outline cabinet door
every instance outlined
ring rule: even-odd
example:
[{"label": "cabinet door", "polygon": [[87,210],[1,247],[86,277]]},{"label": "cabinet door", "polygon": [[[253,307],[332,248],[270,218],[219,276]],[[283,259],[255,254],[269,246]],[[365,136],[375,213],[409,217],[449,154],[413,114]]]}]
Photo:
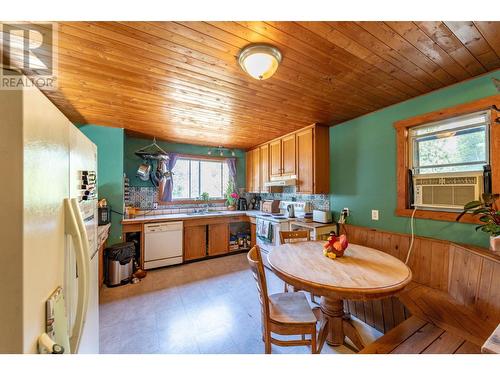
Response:
[{"label": "cabinet door", "polygon": [[200,226],[184,227],[184,261],[202,258],[206,256],[207,245],[206,236],[206,225]]},{"label": "cabinet door", "polygon": [[253,247],[256,245],[256,224],[252,223],[251,224],[251,241],[250,246]]},{"label": "cabinet door", "polygon": [[253,181],[252,186],[253,190],[251,191],[256,193],[260,192],[260,166],[261,168],[260,159],[260,149],[258,148],[250,152],[254,153],[253,154],[252,159],[252,171],[253,169],[252,175]]},{"label": "cabinet door", "polygon": [[296,134],[297,158],[297,171],[298,183],[297,190],[298,192],[312,194],[314,190],[314,170],[313,129],[310,128]]},{"label": "cabinet door", "polygon": [[296,173],[296,145],[295,134],[291,134],[293,135],[287,136],[282,138],[282,175],[292,175]]},{"label": "cabinet door", "polygon": [[210,224],[208,227],[209,234],[208,237],[208,256],[223,254],[228,253],[229,249],[229,225],[226,223],[219,224]]},{"label": "cabinet door", "polygon": [[253,153],[252,151],[248,151],[247,153],[246,151],[246,186],[247,192],[252,192],[253,190],[253,162],[252,164]]},{"label": "cabinet door", "polygon": [[281,151],[281,140],[279,139],[269,144],[269,155],[270,175],[273,176],[280,176],[282,172],[282,166],[281,162],[282,158]]},{"label": "cabinet door", "polygon": [[267,181],[268,183],[269,179],[269,147],[266,143],[266,145],[260,147],[260,167],[261,165],[260,172],[260,191],[263,192],[268,192],[269,188],[264,186]]}]

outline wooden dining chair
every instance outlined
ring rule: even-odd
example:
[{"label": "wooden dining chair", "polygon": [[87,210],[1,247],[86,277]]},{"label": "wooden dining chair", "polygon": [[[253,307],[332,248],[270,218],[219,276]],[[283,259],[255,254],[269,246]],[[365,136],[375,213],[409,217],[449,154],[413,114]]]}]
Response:
[{"label": "wooden dining chair", "polygon": [[[258,246],[254,246],[247,254],[247,258],[257,285],[261,305],[263,340],[265,343],[265,354],[271,354],[271,344],[282,346],[311,346],[311,353],[316,355],[317,351],[316,325],[317,319],[310,307],[304,293],[300,292],[280,293],[268,295],[265,273],[260,250]],[[301,339],[297,340],[279,340],[272,337],[272,333],[283,335],[301,335]],[[310,338],[305,337],[310,334]]]},{"label": "wooden dining chair", "polygon": [[[305,230],[303,231],[280,231],[280,243],[282,244],[303,241],[310,241],[310,231]],[[289,291],[290,286],[285,281],[284,290],[285,293]],[[316,304],[319,304],[315,299],[315,295],[311,293],[311,301]],[[300,291],[292,286],[291,286],[294,292]]]}]

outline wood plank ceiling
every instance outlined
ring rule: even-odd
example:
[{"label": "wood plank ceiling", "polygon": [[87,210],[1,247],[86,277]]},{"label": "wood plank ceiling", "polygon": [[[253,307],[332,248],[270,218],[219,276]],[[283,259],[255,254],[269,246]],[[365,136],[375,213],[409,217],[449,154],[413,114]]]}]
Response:
[{"label": "wood plank ceiling", "polygon": [[[247,148],[316,122],[335,124],[475,76],[500,67],[500,22],[432,22],[59,22],[59,89],[45,93],[74,123],[90,123],[123,128],[130,132],[178,142],[243,148]],[[239,68],[236,57],[243,46],[258,42],[270,43],[282,50],[283,60],[276,74],[266,81],[255,81]]]}]

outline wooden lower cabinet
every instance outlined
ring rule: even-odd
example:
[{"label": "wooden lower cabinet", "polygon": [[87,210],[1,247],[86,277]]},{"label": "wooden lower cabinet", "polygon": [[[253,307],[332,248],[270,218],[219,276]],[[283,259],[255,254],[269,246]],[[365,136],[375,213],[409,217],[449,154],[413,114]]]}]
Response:
[{"label": "wooden lower cabinet", "polygon": [[229,252],[229,224],[223,223],[219,224],[212,224],[208,225],[208,255],[210,256],[224,254]]},{"label": "wooden lower cabinet", "polygon": [[253,247],[256,245],[256,224],[252,223],[250,224],[251,228],[251,242],[250,246]]},{"label": "wooden lower cabinet", "polygon": [[184,261],[198,259],[206,257],[207,241],[207,225],[201,225],[199,226],[184,227]]}]

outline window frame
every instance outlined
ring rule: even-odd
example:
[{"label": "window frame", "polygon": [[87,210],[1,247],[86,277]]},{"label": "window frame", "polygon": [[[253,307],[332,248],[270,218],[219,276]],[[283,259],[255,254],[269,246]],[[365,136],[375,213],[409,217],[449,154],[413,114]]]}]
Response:
[{"label": "window frame", "polygon": [[[158,204],[168,206],[168,205],[191,204],[201,204],[202,202],[198,199],[194,199],[190,198],[186,199],[174,199],[170,202],[166,201],[162,201],[163,192],[164,186],[163,182],[158,189]],[[224,163],[228,158],[206,155],[180,154],[178,154],[178,161],[182,159],[187,160],[207,161],[211,162],[218,161]],[[226,201],[226,198],[220,198],[211,198],[209,203],[222,203]],[[191,187],[191,181],[189,181],[189,192]],[[223,180],[222,170],[221,172],[221,177]],[[222,191],[224,195],[224,187]]]},{"label": "window frame", "polygon": [[[447,167],[471,165],[482,165],[477,171],[482,171],[482,166],[490,164],[490,147],[489,124],[491,124],[491,110],[483,110],[481,111],[475,111],[470,113],[453,116],[442,120],[429,122],[408,128],[409,168],[415,171],[417,169],[423,169],[441,167]],[[487,121],[485,131],[486,156],[485,161],[444,164],[429,166],[415,166],[415,157],[418,152],[415,148],[415,142],[417,137],[410,135],[412,129],[436,126],[446,122],[449,120],[467,116],[468,115],[477,115],[485,113],[487,117]],[[464,126],[454,129],[454,131],[459,131],[477,128],[480,126],[477,125],[467,125],[469,126]],[[421,138],[439,134],[450,130],[440,131],[427,134]],[[430,172],[435,175],[449,173],[454,173],[456,172]],[[423,174],[420,170],[418,174]],[[463,172],[457,171],[456,173],[461,173]]]},{"label": "window frame", "polygon": [[[428,113],[403,120],[398,121],[393,124],[396,131],[396,169],[397,195],[396,208],[395,212],[396,216],[411,217],[413,211],[408,200],[408,194],[409,188],[407,172],[413,162],[410,158],[409,131],[412,128],[464,115],[482,111],[490,111],[490,119],[488,128],[489,154],[489,162],[491,166],[492,178],[492,191],[496,193],[500,192],[500,123],[500,95],[494,95],[489,97]],[[458,213],[452,212],[423,209],[416,209],[414,218],[428,219],[444,221],[455,221]],[[469,214],[465,214],[460,222],[479,223],[478,219]]]}]

